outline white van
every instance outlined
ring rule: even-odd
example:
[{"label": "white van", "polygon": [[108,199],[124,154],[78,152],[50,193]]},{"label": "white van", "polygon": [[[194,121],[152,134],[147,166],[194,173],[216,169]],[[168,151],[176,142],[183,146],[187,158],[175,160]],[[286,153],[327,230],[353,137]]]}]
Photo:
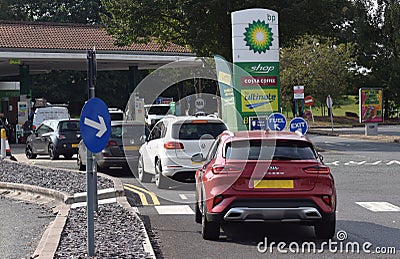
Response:
[{"label": "white van", "polygon": [[50,106],[48,107],[44,107],[36,108],[33,119],[32,125],[32,129],[36,129],[43,121],[53,119],[57,119],[55,120],[62,119],[70,119],[70,115],[68,110],[67,107]]}]

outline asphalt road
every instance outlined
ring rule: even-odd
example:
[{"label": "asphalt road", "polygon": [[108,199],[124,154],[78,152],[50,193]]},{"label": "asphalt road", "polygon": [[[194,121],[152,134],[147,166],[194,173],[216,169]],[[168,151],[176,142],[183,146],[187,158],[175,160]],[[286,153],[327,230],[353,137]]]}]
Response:
[{"label": "asphalt road", "polygon": [[1,221],[0,228],[0,258],[6,258],[10,259],[15,258],[30,258],[32,254],[33,254],[46,226],[54,219],[54,215],[47,210],[38,205],[27,203],[9,198],[2,198],[0,200],[0,217]]},{"label": "asphalt road", "polygon": [[[400,143],[380,143],[372,141],[345,138],[309,135],[311,139],[321,151],[325,162],[330,166],[335,178],[338,196],[337,219],[337,232],[339,236],[334,238],[330,247],[321,240],[315,240],[312,227],[287,225],[243,224],[224,228],[220,241],[206,241],[201,238],[201,225],[194,223],[194,192],[192,187],[178,187],[168,190],[158,190],[153,183],[142,185],[129,173],[118,177],[123,181],[128,198],[133,204],[141,203],[139,210],[150,232],[150,236],[156,241],[156,252],[160,258],[261,258],[272,257],[310,257],[310,251],[302,251],[302,246],[307,246],[310,242],[315,243],[317,253],[327,257],[350,258],[381,257],[390,257],[388,253],[393,253],[392,249],[396,250],[397,255],[390,256],[397,259],[400,253],[400,202],[398,198],[400,194],[400,169]],[[45,158],[40,158],[32,161],[36,164],[58,167],[76,168],[75,160],[62,160],[55,162]],[[355,251],[358,245],[361,253],[354,253],[346,252],[346,248]],[[284,242],[283,252],[278,250],[277,242]],[[287,248],[294,250],[299,247],[295,254]],[[268,249],[264,249],[266,242]],[[275,245],[270,244],[275,241]]]}]

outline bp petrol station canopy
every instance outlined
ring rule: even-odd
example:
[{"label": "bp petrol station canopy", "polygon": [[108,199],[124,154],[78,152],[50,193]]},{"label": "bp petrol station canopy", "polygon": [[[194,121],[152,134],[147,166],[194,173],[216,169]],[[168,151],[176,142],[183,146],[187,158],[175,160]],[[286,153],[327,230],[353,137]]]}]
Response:
[{"label": "bp petrol station canopy", "polygon": [[11,76],[18,76],[20,72],[20,65],[24,65],[29,66],[29,74],[47,73],[52,70],[76,70],[85,71],[87,67],[86,51],[95,48],[96,52],[97,68],[99,71],[104,70],[127,70],[132,66],[137,66],[139,70],[144,69],[154,69],[168,63],[195,56],[196,55],[184,47],[174,44],[169,44],[163,48],[161,44],[154,43],[144,44],[133,44],[129,46],[120,47],[115,45],[112,36],[108,35],[104,29],[100,26],[77,24],[30,22],[6,21],[0,21],[0,77]]}]

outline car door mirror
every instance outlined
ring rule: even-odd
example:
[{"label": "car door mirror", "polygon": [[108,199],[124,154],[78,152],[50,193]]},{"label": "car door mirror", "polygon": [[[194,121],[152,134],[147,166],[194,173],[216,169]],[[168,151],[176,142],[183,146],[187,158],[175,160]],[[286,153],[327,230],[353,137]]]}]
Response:
[{"label": "car door mirror", "polygon": [[204,158],[202,153],[198,153],[194,154],[191,158],[192,163],[193,162],[200,163],[204,161]]}]

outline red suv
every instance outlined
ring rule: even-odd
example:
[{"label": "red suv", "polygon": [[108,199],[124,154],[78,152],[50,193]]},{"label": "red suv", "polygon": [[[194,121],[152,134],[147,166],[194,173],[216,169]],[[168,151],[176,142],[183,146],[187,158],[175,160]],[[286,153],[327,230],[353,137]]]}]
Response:
[{"label": "red suv", "polygon": [[204,161],[204,166],[196,171],[196,222],[202,224],[202,235],[204,239],[214,240],[219,238],[220,226],[232,222],[267,222],[296,223],[314,226],[316,238],[327,239],[332,238],[335,232],[336,219],[335,215],[336,203],[336,192],[334,184],[334,180],[329,168],[322,161],[322,157],[316,151],[313,145],[306,137],[296,133],[288,132],[244,131],[235,133],[229,132],[223,132],[214,142],[206,158],[203,159],[202,154],[197,154],[192,157],[193,162]]}]

